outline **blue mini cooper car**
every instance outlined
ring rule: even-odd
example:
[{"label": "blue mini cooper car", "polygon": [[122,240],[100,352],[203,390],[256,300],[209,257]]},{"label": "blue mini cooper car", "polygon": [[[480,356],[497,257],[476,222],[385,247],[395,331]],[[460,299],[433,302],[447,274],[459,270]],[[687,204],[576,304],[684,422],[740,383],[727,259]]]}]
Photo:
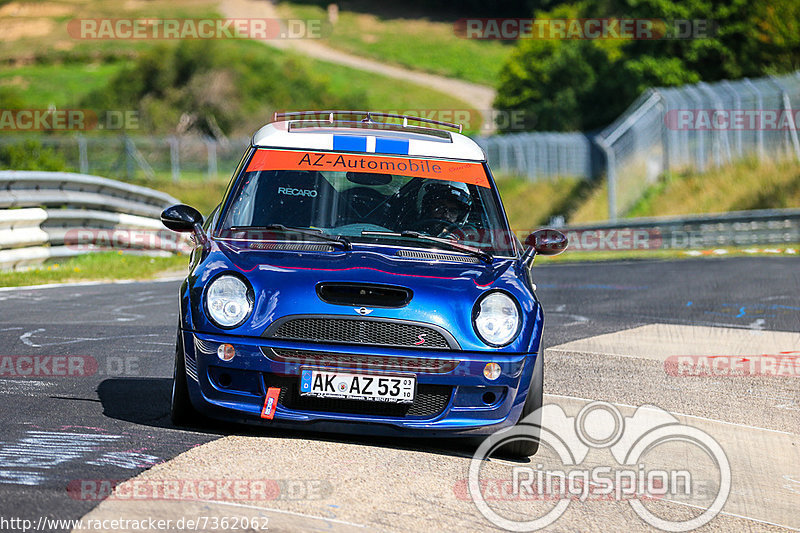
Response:
[{"label": "blue mini cooper car", "polygon": [[[523,246],[510,229],[483,151],[454,124],[384,113],[330,111],[280,114],[254,135],[219,206],[205,220],[197,210],[183,204],[164,210],[161,221],[172,230],[193,233],[189,273],[180,290],[180,315],[171,407],[174,424],[193,423],[202,415],[232,421],[317,430],[391,435],[459,437],[484,436],[515,424],[542,404],[543,363],[540,346],[544,318],[530,273],[535,254],[558,254],[567,246],[565,235],[551,229],[532,232]],[[539,446],[534,439],[511,442],[507,453],[531,456]]]}]

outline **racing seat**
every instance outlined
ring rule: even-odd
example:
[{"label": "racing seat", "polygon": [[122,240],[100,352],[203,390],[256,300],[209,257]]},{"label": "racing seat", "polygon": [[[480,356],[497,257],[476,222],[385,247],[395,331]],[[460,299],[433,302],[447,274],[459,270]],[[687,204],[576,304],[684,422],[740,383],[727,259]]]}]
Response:
[{"label": "racing seat", "polygon": [[278,170],[262,173],[255,199],[253,225],[282,224],[288,226],[310,227],[333,227],[336,221],[339,201],[337,192],[321,173],[316,171],[300,171]]}]

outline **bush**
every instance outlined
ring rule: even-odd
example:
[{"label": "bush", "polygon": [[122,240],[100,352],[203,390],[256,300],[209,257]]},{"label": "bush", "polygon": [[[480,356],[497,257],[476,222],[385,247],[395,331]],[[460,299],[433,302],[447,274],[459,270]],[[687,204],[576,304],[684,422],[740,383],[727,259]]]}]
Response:
[{"label": "bush", "polygon": [[71,170],[62,156],[52,149],[44,146],[40,141],[28,140],[15,144],[0,144],[0,169],[7,170],[30,170],[53,171],[66,171]]},{"label": "bush", "polygon": [[738,0],[674,2],[670,0],[584,0],[571,4],[562,5],[548,12],[537,12],[536,19],[616,18],[627,19],[662,19],[671,27],[673,20],[711,21],[706,35],[699,38],[672,38],[648,40],[558,40],[521,39],[501,71],[495,105],[502,111],[525,111],[527,129],[565,131],[590,131],[606,125],[619,115],[647,88],[657,86],[673,86],[696,82],[759,76],[792,71],[800,67],[800,3],[795,0]]},{"label": "bush", "polygon": [[364,92],[354,92],[343,97],[334,95],[327,89],[327,80],[314,76],[300,59],[275,52],[258,43],[210,41],[182,41],[176,45],[160,45],[143,53],[132,66],[123,70],[104,88],[89,95],[83,105],[100,109],[137,109],[140,113],[140,125],[151,132],[168,133],[190,130],[206,135],[215,135],[220,131],[226,134],[250,134],[254,128],[263,124],[273,111],[280,109],[366,108]]}]

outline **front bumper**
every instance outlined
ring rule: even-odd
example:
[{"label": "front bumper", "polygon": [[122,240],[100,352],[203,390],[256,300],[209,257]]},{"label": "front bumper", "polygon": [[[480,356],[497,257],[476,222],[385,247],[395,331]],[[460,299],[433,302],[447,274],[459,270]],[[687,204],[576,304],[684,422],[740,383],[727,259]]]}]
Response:
[{"label": "front bumper", "polygon": [[[515,424],[519,418],[530,385],[536,354],[499,355],[489,352],[396,349],[380,347],[324,344],[222,335],[182,331],[190,398],[196,409],[206,415],[218,419],[280,427],[303,428],[319,431],[356,432],[361,434],[433,437],[482,436]],[[323,399],[300,396],[298,392],[300,368],[305,366],[332,368],[343,371],[376,374],[413,373],[417,379],[417,396],[413,405],[351,400]],[[281,392],[274,418],[268,421],[260,417],[268,387],[279,387]],[[501,365],[502,375],[492,382],[483,376],[483,369],[489,361]],[[221,343],[232,344],[237,355],[230,361],[223,361],[217,355],[217,349]]]}]

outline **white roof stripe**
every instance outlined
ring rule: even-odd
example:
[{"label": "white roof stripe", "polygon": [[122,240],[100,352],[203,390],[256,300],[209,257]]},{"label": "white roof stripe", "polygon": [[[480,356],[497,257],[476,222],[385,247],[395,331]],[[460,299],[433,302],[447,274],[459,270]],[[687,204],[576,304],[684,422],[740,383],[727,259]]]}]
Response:
[{"label": "white roof stripe", "polygon": [[[376,137],[381,137],[381,132],[356,128],[326,128],[322,131],[311,128],[295,129],[289,133],[286,120],[265,125],[254,134],[252,141],[254,146],[294,149],[323,150],[333,150],[333,131],[338,135],[354,135],[367,137],[367,154],[375,151]],[[470,138],[454,132],[447,132],[450,136],[450,140],[408,132],[393,130],[385,136],[395,139],[409,139],[409,156],[430,157],[476,161],[485,161],[486,157],[482,149]]]}]

